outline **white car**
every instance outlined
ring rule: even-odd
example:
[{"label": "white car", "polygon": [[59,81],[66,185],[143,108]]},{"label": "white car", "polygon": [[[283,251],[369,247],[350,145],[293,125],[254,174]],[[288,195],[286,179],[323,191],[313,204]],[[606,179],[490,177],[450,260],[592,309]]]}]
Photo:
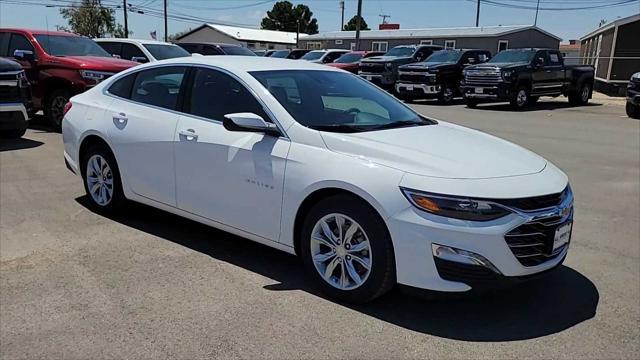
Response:
[{"label": "white car", "polygon": [[337,59],[343,55],[350,52],[349,50],[339,49],[330,49],[326,50],[314,50],[307,53],[299,59],[310,61],[309,62],[322,64],[325,63],[333,63]]},{"label": "white car", "polygon": [[70,100],[63,121],[64,158],[71,171],[81,176],[93,207],[100,211],[117,211],[128,198],[300,256],[312,277],[328,295],[347,301],[364,302],[380,296],[396,284],[446,292],[464,292],[487,285],[522,280],[560,266],[568,252],[573,216],[573,197],[566,174],[545,159],[514,144],[483,133],[421,115],[374,85],[342,70],[294,60],[234,56],[181,58],[142,65],[119,73]]},{"label": "white car", "polygon": [[125,38],[97,38],[93,40],[98,43],[103,49],[113,56],[123,59],[144,63],[174,58],[191,56],[191,54],[178,45],[154,40],[133,39]]}]

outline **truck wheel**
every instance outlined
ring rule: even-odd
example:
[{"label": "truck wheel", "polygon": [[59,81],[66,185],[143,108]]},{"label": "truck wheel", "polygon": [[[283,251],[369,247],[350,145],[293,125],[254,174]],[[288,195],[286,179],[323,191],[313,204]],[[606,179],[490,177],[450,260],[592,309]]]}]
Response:
[{"label": "truck wheel", "polygon": [[26,125],[15,129],[9,130],[1,132],[0,133],[0,137],[10,139],[17,139],[22,137],[26,132],[27,126],[26,128]]},{"label": "truck wheel", "polygon": [[634,104],[630,102],[626,102],[626,112],[628,117],[635,119],[640,119],[640,106]]},{"label": "truck wheel", "polygon": [[438,97],[438,102],[443,105],[450,104],[454,97],[454,92],[451,86],[445,84],[441,92]]},{"label": "truck wheel", "polygon": [[585,105],[588,103],[590,95],[591,95],[591,87],[589,84],[585,83],[580,86],[578,92],[569,94],[569,103],[572,105]]},{"label": "truck wheel", "polygon": [[56,131],[60,131],[63,117],[63,111],[64,107],[69,100],[70,96],[68,90],[64,89],[57,89],[52,92],[47,98],[44,110],[45,116],[49,122],[54,128]]},{"label": "truck wheel", "polygon": [[470,99],[466,98],[465,100],[467,108],[476,108],[478,104],[478,101],[473,99]]},{"label": "truck wheel", "polygon": [[528,105],[530,100],[529,91],[527,87],[521,86],[523,87],[519,87],[514,97],[512,98],[510,102],[511,106],[517,110],[519,110],[523,109]]}]

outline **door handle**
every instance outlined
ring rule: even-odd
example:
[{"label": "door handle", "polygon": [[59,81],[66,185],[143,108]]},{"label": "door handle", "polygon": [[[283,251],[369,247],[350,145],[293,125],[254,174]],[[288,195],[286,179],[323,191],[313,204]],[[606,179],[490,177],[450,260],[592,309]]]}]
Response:
[{"label": "door handle", "polygon": [[120,129],[124,128],[125,127],[128,121],[128,118],[127,118],[125,113],[119,113],[114,115],[113,116],[113,121],[115,126]]},{"label": "door handle", "polygon": [[183,137],[186,141],[197,141],[198,137],[198,136],[193,129],[184,129],[179,131],[179,134],[182,140]]}]

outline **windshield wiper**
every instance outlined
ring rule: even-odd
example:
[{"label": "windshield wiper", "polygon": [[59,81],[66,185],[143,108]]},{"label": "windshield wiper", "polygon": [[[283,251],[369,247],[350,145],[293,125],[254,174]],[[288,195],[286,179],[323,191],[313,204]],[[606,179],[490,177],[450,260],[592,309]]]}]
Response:
[{"label": "windshield wiper", "polygon": [[429,125],[430,123],[424,121],[418,120],[411,120],[409,121],[397,121],[389,123],[376,126],[369,127],[369,130],[379,130],[406,127],[414,126]]},{"label": "windshield wiper", "polygon": [[340,132],[343,133],[353,133],[360,132],[368,130],[368,128],[363,126],[344,124],[330,124],[326,125],[309,125],[310,128],[320,131]]}]

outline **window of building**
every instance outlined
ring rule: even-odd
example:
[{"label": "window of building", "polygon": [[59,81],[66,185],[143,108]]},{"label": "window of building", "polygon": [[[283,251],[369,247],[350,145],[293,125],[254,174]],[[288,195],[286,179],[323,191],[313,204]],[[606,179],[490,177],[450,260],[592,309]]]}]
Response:
[{"label": "window of building", "polygon": [[499,40],[498,43],[498,52],[503,51],[508,49],[508,45],[509,41],[507,40]]},{"label": "window of building", "polygon": [[350,49],[351,51],[355,51],[356,49],[356,44],[355,42],[351,42],[350,45]]},{"label": "window of building", "polygon": [[343,40],[341,39],[336,39],[335,42],[336,45],[341,45],[343,44]]},{"label": "window of building", "polygon": [[455,49],[456,43],[456,41],[454,40],[445,40],[445,46],[444,44],[445,49]]},{"label": "window of building", "polygon": [[381,51],[385,52],[388,51],[388,42],[377,42],[373,41],[372,44],[371,50],[374,51]]},{"label": "window of building", "polygon": [[309,41],[311,42],[307,42],[307,49],[312,50],[317,50],[322,49],[322,42],[315,42]]},{"label": "window of building", "polygon": [[433,40],[429,39],[427,40],[422,40],[421,39],[420,44],[425,45],[433,45]]}]

